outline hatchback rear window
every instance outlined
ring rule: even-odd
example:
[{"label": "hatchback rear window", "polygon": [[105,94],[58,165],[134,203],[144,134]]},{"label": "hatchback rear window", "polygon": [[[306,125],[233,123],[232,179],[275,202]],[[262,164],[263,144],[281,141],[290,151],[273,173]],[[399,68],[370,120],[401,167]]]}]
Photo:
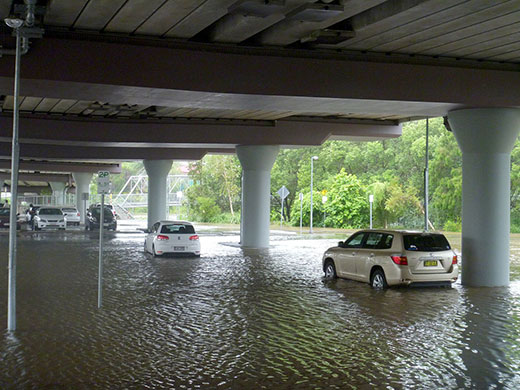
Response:
[{"label": "hatchback rear window", "polygon": [[442,251],[451,249],[450,245],[444,235],[440,234],[410,234],[403,236],[403,241],[405,250],[414,251]]},{"label": "hatchback rear window", "polygon": [[76,212],[78,211],[74,208],[62,208],[62,211],[65,212]]},{"label": "hatchback rear window", "polygon": [[190,225],[176,224],[172,224],[170,225],[163,225],[161,229],[161,233],[166,234],[195,234],[194,226]]}]

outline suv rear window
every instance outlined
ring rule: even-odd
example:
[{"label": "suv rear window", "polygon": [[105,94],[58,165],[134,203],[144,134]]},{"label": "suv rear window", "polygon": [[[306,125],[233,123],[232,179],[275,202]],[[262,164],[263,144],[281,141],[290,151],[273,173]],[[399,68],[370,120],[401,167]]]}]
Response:
[{"label": "suv rear window", "polygon": [[194,226],[190,225],[175,224],[171,224],[169,225],[163,225],[160,233],[169,234],[195,234]]},{"label": "suv rear window", "polygon": [[439,251],[450,250],[451,248],[449,243],[443,234],[409,234],[403,236],[403,241],[405,250],[414,251],[432,251],[430,252]]}]

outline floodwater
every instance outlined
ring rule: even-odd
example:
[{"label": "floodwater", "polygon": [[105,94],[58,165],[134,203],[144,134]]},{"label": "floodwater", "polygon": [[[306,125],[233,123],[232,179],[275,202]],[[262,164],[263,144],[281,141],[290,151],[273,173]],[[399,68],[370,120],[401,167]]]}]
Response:
[{"label": "floodwater", "polygon": [[[261,251],[248,251],[221,243],[238,241],[238,237],[229,233],[201,235],[203,255],[199,258],[154,258],[143,253],[143,234],[110,234],[106,241],[103,308],[97,309],[97,282],[98,248],[97,234],[78,232],[45,232],[19,235],[17,305],[18,331],[11,333],[6,332],[7,290],[7,267],[0,268],[0,389],[494,389],[520,389],[520,241],[512,240],[512,282],[509,288],[466,288],[457,283],[451,288],[395,289],[375,291],[365,284],[345,280],[327,281],[322,278],[321,254],[339,240],[333,236],[300,239],[296,236],[272,236],[272,248]],[[0,255],[7,265],[7,235],[0,235]]]}]

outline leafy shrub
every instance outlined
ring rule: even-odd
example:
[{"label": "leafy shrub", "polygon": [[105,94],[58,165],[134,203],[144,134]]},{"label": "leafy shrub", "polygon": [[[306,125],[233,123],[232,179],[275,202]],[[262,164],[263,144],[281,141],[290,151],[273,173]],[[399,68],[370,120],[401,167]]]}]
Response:
[{"label": "leafy shrub", "polygon": [[446,221],[444,225],[444,229],[445,231],[454,232],[460,232],[461,230],[461,221]]}]

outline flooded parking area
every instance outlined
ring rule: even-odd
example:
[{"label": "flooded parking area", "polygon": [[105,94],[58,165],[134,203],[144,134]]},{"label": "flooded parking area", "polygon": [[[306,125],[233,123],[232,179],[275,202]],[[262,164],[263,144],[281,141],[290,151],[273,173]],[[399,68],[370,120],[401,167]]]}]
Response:
[{"label": "flooded parking area", "polygon": [[[269,250],[244,250],[224,243],[238,243],[236,234],[201,234],[201,258],[154,258],[143,251],[144,233],[108,234],[106,240],[103,308],[97,309],[97,282],[98,248],[97,234],[79,232],[21,233],[18,243],[18,330],[12,334],[5,331],[7,304],[7,268],[0,269],[0,389],[409,389],[520,389],[520,243],[512,241],[512,282],[509,288],[466,288],[457,283],[451,288],[393,289],[377,292],[365,284],[344,280],[324,281],[320,257],[326,248],[336,244],[340,236],[309,237],[274,235]],[[0,254],[7,265],[7,235],[0,236]]]}]

